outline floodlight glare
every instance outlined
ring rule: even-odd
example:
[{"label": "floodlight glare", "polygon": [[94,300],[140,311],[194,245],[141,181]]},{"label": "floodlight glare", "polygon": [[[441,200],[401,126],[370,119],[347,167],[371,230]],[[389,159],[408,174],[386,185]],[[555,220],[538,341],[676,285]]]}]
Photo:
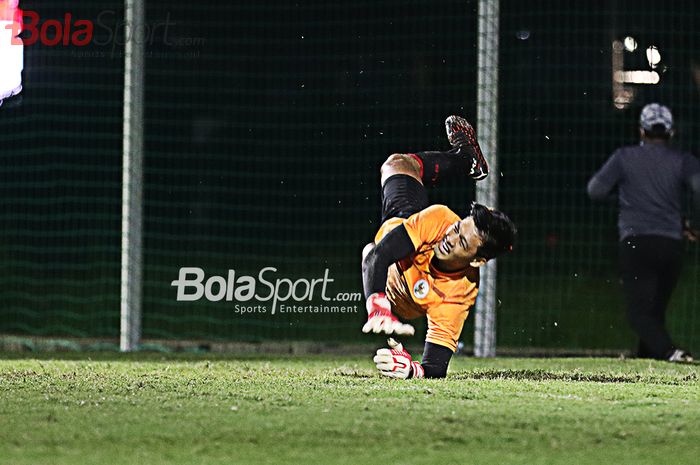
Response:
[{"label": "floodlight glare", "polygon": [[649,64],[652,69],[657,67],[661,60],[659,49],[655,46],[652,45],[646,49],[646,54]]}]

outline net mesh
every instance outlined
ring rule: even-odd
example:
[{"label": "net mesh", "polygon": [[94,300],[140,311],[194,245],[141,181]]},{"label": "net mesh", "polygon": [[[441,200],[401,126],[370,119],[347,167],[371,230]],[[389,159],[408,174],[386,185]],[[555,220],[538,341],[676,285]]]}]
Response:
[{"label": "net mesh", "polygon": [[[267,279],[320,279],[328,269],[327,297],[361,292],[360,251],[377,230],[379,217],[379,165],[390,153],[447,147],[442,121],[450,113],[476,119],[477,1],[426,1],[290,2],[265,1],[245,4],[205,1],[189,4],[150,0],[147,5],[145,158],[144,175],[144,283],[143,335],[147,338],[240,340],[301,339],[353,341],[362,340],[363,304],[355,301],[324,302],[318,293],[306,304],[348,306],[348,313],[271,313],[270,302],[252,300],[177,302],[174,281],[182,267],[202,268],[207,276],[255,275],[268,266]],[[587,179],[617,146],[635,142],[635,119],[642,104],[657,99],[672,107],[678,123],[678,146],[697,150],[697,43],[700,18],[691,2],[679,2],[661,14],[643,2],[619,1],[597,10],[570,2],[502,0],[500,32],[500,207],[517,222],[521,236],[515,253],[499,262],[498,346],[615,349],[631,347],[633,338],[624,321],[616,269],[615,207],[589,202],[584,191]],[[95,27],[96,42],[86,47],[47,47],[40,43],[26,47],[22,104],[0,107],[0,130],[3,138],[0,186],[5,192],[0,227],[1,295],[0,333],[117,337],[119,329],[119,274],[123,49],[112,35],[123,15],[123,4],[101,0],[77,7],[67,2],[26,2],[21,7],[38,11],[43,19],[62,19],[65,12],[112,27]],[[697,246],[688,246],[684,273],[671,305],[670,326],[679,343],[697,350]],[[644,50],[654,44],[661,54],[659,85],[626,85],[616,108],[613,100],[612,43],[634,36],[639,48],[624,54],[625,70],[650,70]],[[464,216],[474,195],[471,186],[445,186],[431,192],[431,201],[445,203]],[[471,344],[471,316],[462,339]],[[239,313],[264,304],[268,312]]]},{"label": "net mesh", "polygon": [[[348,4],[262,2],[252,6],[175,8],[168,2],[151,2],[150,16],[188,18],[177,32],[184,38],[206,37],[206,46],[190,49],[197,58],[172,59],[173,49],[149,62],[146,143],[146,261],[144,335],[198,337],[356,339],[365,312],[361,302],[347,302],[353,311],[345,314],[273,314],[269,301],[266,314],[240,314],[235,306],[255,307],[259,301],[214,302],[199,301],[188,306],[175,301],[171,283],[181,266],[197,266],[210,275],[226,275],[229,268],[239,275],[256,275],[265,267],[275,267],[269,279],[318,279],[329,273],[328,298],[340,292],[360,293],[359,254],[378,226],[379,166],[389,153],[447,145],[441,123],[449,112],[473,112],[474,88],[463,84],[475,80],[475,70],[468,64],[475,60],[474,38],[475,13],[452,1],[438,12],[425,2],[363,2]],[[464,211],[469,193],[448,191],[443,194],[457,196]],[[316,297],[313,304],[326,304]]]},{"label": "net mesh", "polygon": [[[613,204],[593,204],[585,194],[587,180],[617,147],[638,142],[637,118],[642,105],[659,100],[673,108],[679,128],[676,144],[684,149],[698,151],[697,107],[698,81],[694,80],[696,52],[687,46],[698,38],[698,15],[687,1],[661,14],[645,2],[619,1],[600,9],[578,8],[567,2],[545,1],[531,2],[503,1],[501,9],[501,104],[500,157],[503,179],[501,183],[501,206],[515,218],[520,230],[519,254],[500,263],[501,298],[504,303],[499,320],[499,343],[514,346],[593,348],[622,348],[632,346],[633,337],[624,319],[617,270],[616,210]],[[670,308],[670,328],[680,345],[697,347],[698,326],[692,312],[696,302],[697,246],[687,247],[686,268]],[[660,84],[624,84],[622,99],[616,102],[612,78],[613,42],[623,42],[628,36],[638,44],[634,51],[622,50],[624,71],[652,71],[645,49],[655,45],[663,58],[654,71],[660,74]]]},{"label": "net mesh", "polygon": [[[99,336],[117,337],[119,333],[119,260],[123,60],[107,58],[87,58],[82,55],[98,48],[94,44],[81,48],[46,45],[40,40],[24,49],[24,92],[5,101],[0,109],[1,160],[0,183],[3,199],[0,209],[0,299],[0,332],[40,335]],[[77,8],[72,2],[39,2],[23,1],[20,6],[26,11],[38,12],[42,22],[53,19],[63,23],[65,12],[72,12],[75,18],[95,18],[102,9],[121,10],[121,2],[97,1]],[[106,40],[105,31],[96,28],[95,39]],[[57,29],[51,29],[46,37],[53,40]]]}]

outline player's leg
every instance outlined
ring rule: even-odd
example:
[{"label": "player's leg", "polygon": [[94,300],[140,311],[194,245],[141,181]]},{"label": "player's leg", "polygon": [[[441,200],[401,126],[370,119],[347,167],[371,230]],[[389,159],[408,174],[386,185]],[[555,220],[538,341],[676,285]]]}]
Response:
[{"label": "player's leg", "polygon": [[667,307],[674,289],[680,276],[682,266],[683,246],[682,241],[668,238],[654,238],[653,248],[655,252],[657,260],[658,282],[657,287],[656,298],[653,304],[654,315],[658,325],[665,328],[665,323]]},{"label": "player's leg", "polygon": [[426,151],[413,154],[420,163],[421,176],[424,185],[431,186],[450,179],[464,179],[468,176],[476,180],[484,179],[488,174],[488,165],[482,153],[473,127],[464,118],[457,116],[450,116],[445,121],[447,136],[453,149],[446,151]]},{"label": "player's leg", "polygon": [[381,168],[382,202],[382,223],[391,218],[406,218],[426,208],[430,205],[426,190],[421,180],[420,164],[414,156],[407,154],[392,154],[383,164]]},{"label": "player's leg", "polygon": [[673,346],[670,338],[664,326],[655,315],[655,305],[659,280],[658,271],[655,266],[654,259],[654,246],[644,237],[624,239],[620,244],[620,258],[623,287],[627,308],[627,318],[631,327],[637,334],[640,340],[640,348],[646,349],[648,353],[639,353],[638,356],[646,356],[658,359],[664,359]]},{"label": "player's leg", "polygon": [[663,321],[665,310],[670,300],[670,298],[680,276],[682,266],[683,246],[682,241],[665,238],[658,238],[657,244],[654,248],[659,262],[659,288],[655,304],[658,313]]},{"label": "player's leg", "polygon": [[653,354],[652,350],[648,348],[644,342],[640,339],[640,340],[637,347],[636,357],[639,358],[653,358]]},{"label": "player's leg", "polygon": [[396,175],[404,175],[415,179],[419,184],[423,185],[422,178],[422,173],[420,161],[414,154],[404,154],[394,153],[387,158],[382,165],[380,170],[381,176],[381,186],[383,187],[389,178]]}]

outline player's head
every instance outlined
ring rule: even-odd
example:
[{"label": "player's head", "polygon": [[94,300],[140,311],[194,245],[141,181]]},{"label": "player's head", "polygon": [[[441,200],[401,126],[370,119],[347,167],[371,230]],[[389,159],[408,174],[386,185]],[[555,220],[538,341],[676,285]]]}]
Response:
[{"label": "player's head", "polygon": [[435,256],[446,270],[464,269],[468,266],[478,267],[501,254],[512,249],[517,231],[511,220],[502,212],[489,209],[481,204],[473,203],[469,216],[457,222],[449,228],[442,240],[434,246]]},{"label": "player's head", "polygon": [[641,111],[639,121],[641,138],[655,140],[669,140],[673,135],[673,117],[669,108],[663,105],[656,103],[652,103],[645,106]]},{"label": "player's head", "polygon": [[495,258],[505,252],[511,251],[517,234],[517,230],[510,218],[501,211],[489,209],[483,205],[474,202],[469,216],[472,217],[481,237],[482,242],[476,253],[476,257],[488,260]]}]

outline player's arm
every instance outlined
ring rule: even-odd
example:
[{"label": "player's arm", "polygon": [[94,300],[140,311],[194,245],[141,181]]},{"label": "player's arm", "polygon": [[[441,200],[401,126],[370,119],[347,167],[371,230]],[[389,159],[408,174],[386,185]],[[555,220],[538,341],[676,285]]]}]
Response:
[{"label": "player's arm", "polygon": [[362,268],[364,292],[367,299],[368,321],[363,328],[363,332],[368,332],[410,335],[414,334],[414,327],[401,323],[391,312],[391,305],[385,294],[388,271],[391,265],[403,259],[411,256],[422,244],[433,243],[441,237],[446,226],[450,225],[456,221],[459,217],[446,207],[441,205],[434,205],[412,215],[401,224],[389,232],[375,245],[365,249]]},{"label": "player's arm", "polygon": [[379,349],[374,359],[376,365],[382,375],[390,377],[403,379],[414,378],[442,378],[446,377],[448,366],[457,344],[467,314],[463,305],[444,305],[428,315],[428,333],[426,337],[422,362],[413,361],[409,353],[394,340],[388,340],[390,349]]},{"label": "player's arm", "polygon": [[400,224],[381,239],[366,255],[363,260],[362,267],[363,284],[365,299],[376,293],[384,293],[386,288],[386,283],[389,267],[400,260],[408,257],[415,252],[415,248],[404,225]]},{"label": "player's arm", "polygon": [[425,378],[445,378],[446,376],[449,363],[453,354],[452,350],[447,347],[429,342],[426,341],[421,364],[421,368],[423,369]]},{"label": "player's arm", "polygon": [[400,260],[408,257],[415,252],[415,247],[408,234],[405,227],[401,224],[388,233],[364,256],[362,264],[363,287],[367,304],[368,320],[361,331],[367,333],[371,331],[375,333],[383,332],[389,334],[414,335],[414,328],[410,325],[401,323],[391,312],[391,305],[385,293],[386,289],[386,284],[389,267]]},{"label": "player's arm", "polygon": [[692,241],[697,241],[700,236],[700,160],[689,154],[684,155],[682,171],[684,174],[684,181],[691,195],[691,202],[689,206],[689,213],[688,218],[683,218],[683,230],[685,237]]},{"label": "player's arm", "polygon": [[616,151],[603,166],[590,180],[587,186],[587,190],[589,197],[593,200],[604,200],[610,196],[617,185],[621,176],[621,169],[619,161],[619,151]]},{"label": "player's arm", "polygon": [[391,349],[380,349],[377,353],[375,360],[377,367],[383,375],[396,378],[442,378],[446,377],[448,366],[452,356],[457,347],[457,343],[469,310],[469,303],[445,303],[430,309],[428,313],[428,329],[422,362],[412,361],[410,356],[402,347],[400,353],[390,344]]}]

